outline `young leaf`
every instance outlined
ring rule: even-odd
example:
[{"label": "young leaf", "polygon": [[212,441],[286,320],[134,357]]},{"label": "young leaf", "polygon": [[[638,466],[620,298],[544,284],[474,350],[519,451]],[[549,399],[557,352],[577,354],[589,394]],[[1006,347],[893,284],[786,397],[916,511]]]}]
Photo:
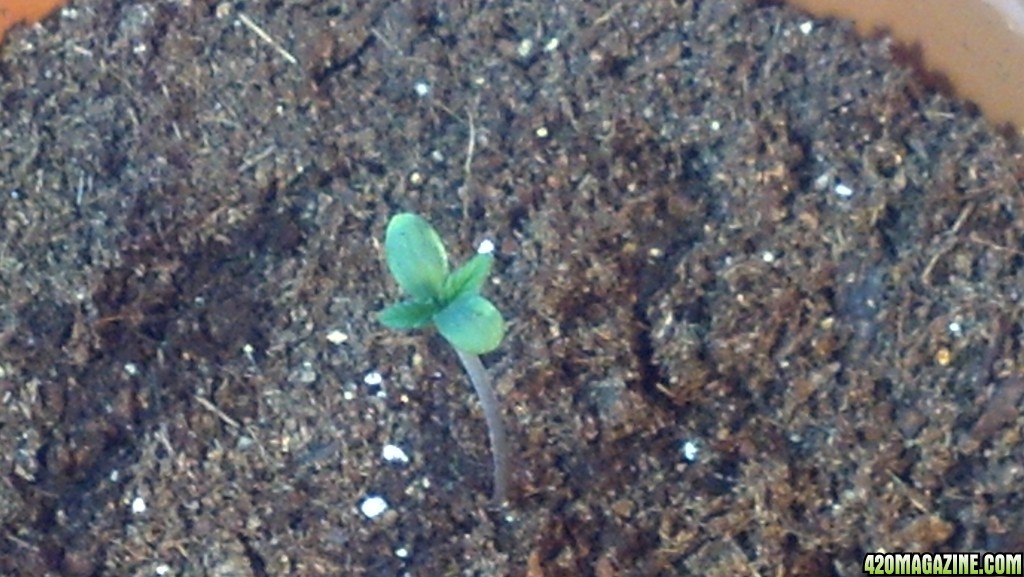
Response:
[{"label": "young leaf", "polygon": [[470,293],[475,294],[479,293],[492,268],[494,258],[491,253],[477,255],[456,270],[445,279],[443,292],[447,303],[461,295]]},{"label": "young leaf", "polygon": [[439,235],[431,225],[420,216],[410,213],[402,213],[392,217],[387,228],[385,238],[385,250],[388,267],[396,281],[402,289],[416,300],[424,301],[441,298],[444,283],[449,271],[447,255]]},{"label": "young leaf", "polygon": [[379,321],[390,329],[408,329],[421,328],[428,325],[437,311],[437,305],[432,301],[404,301],[390,306],[379,312],[378,317]]},{"label": "young leaf", "polygon": [[505,327],[503,318],[495,306],[485,298],[475,293],[464,293],[435,315],[433,320],[441,334],[456,348],[471,354],[481,354],[489,352],[498,347],[504,335]]}]

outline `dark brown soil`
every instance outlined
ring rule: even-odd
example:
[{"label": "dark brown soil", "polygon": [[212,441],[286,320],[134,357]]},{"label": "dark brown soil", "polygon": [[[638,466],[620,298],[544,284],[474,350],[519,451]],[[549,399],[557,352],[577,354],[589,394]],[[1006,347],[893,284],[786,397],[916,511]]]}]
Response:
[{"label": "dark brown soil", "polygon": [[[967,106],[928,91],[877,42],[860,43],[843,24],[816,22],[777,6],[722,2],[426,2],[85,0],[40,25],[9,34],[0,64],[0,573],[11,576],[569,575],[859,575],[864,553],[879,550],[1000,550],[1024,548],[1022,436],[1024,248],[1024,159]],[[434,334],[395,334],[378,325],[373,314],[398,295],[382,264],[380,240],[390,214],[415,210],[433,222],[461,262],[486,237],[499,244],[496,283],[486,291],[512,322],[505,344],[486,359],[498,386],[515,447],[513,501],[504,513],[490,507],[490,455],[481,411],[452,351]],[[384,497],[389,511],[370,519],[359,508],[370,495]],[[385,462],[385,444],[401,446],[411,462]]]}]

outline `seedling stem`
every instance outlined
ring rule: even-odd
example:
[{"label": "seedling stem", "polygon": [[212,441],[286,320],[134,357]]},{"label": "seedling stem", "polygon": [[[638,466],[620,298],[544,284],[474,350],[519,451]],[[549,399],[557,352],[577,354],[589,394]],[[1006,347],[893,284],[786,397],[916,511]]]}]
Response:
[{"label": "seedling stem", "polygon": [[480,360],[479,356],[456,348],[456,352],[480,400],[488,429],[491,447],[494,472],[494,482],[493,493],[495,502],[499,505],[503,505],[507,501],[508,478],[508,454],[506,434],[501,416],[499,403],[493,386],[485,368]]}]

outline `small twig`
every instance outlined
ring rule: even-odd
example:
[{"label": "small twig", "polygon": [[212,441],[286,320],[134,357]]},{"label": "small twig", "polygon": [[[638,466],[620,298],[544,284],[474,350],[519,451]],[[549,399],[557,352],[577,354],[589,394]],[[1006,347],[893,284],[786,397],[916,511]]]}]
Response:
[{"label": "small twig", "polygon": [[194,397],[202,406],[216,415],[227,424],[234,428],[238,429],[242,427],[239,423],[224,412],[212,402],[199,395],[194,395]]},{"label": "small twig", "polygon": [[[463,187],[460,188],[459,194],[462,200],[463,218],[469,220],[469,207],[471,196],[470,191],[472,176],[472,163],[475,152],[476,136],[476,132],[473,111],[467,107],[468,140],[464,168],[465,179]],[[477,105],[480,103],[477,98]]]},{"label": "small twig", "polygon": [[166,424],[162,424],[155,433],[155,436],[158,442],[162,445],[169,455],[175,455],[177,454],[167,435],[167,428]]},{"label": "small twig", "polygon": [[981,237],[977,232],[972,232],[967,237],[969,241],[997,250],[1010,252],[1017,255],[1024,255],[1024,252],[1012,248],[1007,246],[1000,245],[994,242]]},{"label": "small twig", "polygon": [[33,551],[38,551],[38,547],[26,541],[15,536],[10,534],[6,534],[7,538],[14,543],[26,549]]},{"label": "small twig", "polygon": [[75,203],[76,207],[80,208],[84,194],[85,184],[85,172],[80,172],[78,181],[78,185],[76,191],[76,198]]},{"label": "small twig", "polygon": [[969,203],[964,206],[952,227],[946,232],[947,237],[926,265],[921,275],[922,283],[926,286],[931,287],[931,275],[935,267],[944,255],[954,248],[954,247],[960,239],[957,235],[975,208],[975,203]]},{"label": "small twig", "polygon": [[257,25],[247,16],[243,13],[238,13],[238,20],[241,22],[264,41],[272,47],[284,58],[290,63],[294,65],[298,64],[298,59],[289,52],[278,42],[265,31]]},{"label": "small twig", "polygon": [[476,134],[473,114],[472,110],[467,109],[467,113],[469,134],[466,154],[466,158],[464,166],[464,174],[465,172],[467,183],[471,175],[471,169],[475,148]]},{"label": "small twig", "polygon": [[494,472],[494,500],[498,506],[503,506],[507,500],[508,486],[509,482],[507,437],[501,416],[500,406],[493,386],[484,366],[477,355],[469,353],[456,349],[457,354],[472,383],[481,403],[488,429],[492,453]]},{"label": "small twig", "polygon": [[594,21],[593,26],[597,26],[603,24],[612,18],[621,7],[621,4],[617,4],[600,16]]},{"label": "small twig", "polygon": [[272,144],[254,156],[244,160],[243,164],[236,170],[240,174],[251,168],[272,154],[276,149],[276,145]]}]

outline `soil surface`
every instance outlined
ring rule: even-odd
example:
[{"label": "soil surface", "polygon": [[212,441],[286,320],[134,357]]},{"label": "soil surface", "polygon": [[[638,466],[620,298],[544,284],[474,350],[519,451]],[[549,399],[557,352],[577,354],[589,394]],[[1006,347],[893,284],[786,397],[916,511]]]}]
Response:
[{"label": "soil surface", "polygon": [[[861,43],[846,25],[814,21],[779,6],[722,1],[538,2],[84,0],[37,25],[8,34],[0,62],[0,574],[13,576],[511,575],[516,576],[739,575],[854,576],[868,551],[1024,550],[1023,421],[1024,158],[970,107],[929,91],[877,41]],[[435,224],[459,263],[485,238],[498,245],[494,283],[484,290],[511,322],[503,347],[484,358],[499,389],[515,455],[511,503],[503,511],[490,504],[490,453],[481,410],[454,354],[437,334],[388,332],[373,315],[399,296],[382,263],[381,242],[389,216],[414,210]],[[409,460],[383,458],[385,445],[399,446]],[[364,514],[379,497],[388,505],[378,516]]]}]

